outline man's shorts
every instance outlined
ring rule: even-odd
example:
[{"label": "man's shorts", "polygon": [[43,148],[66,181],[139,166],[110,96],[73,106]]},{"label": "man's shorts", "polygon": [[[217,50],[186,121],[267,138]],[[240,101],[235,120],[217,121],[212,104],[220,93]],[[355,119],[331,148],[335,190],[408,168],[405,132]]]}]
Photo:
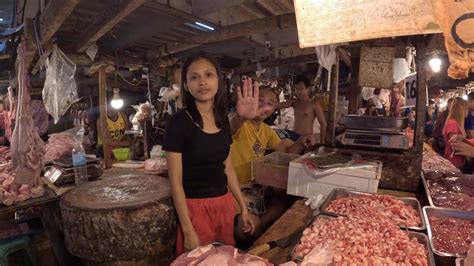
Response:
[{"label": "man's shorts", "polygon": [[301,136],[301,135],[293,131],[285,129],[276,128],[274,129],[277,134],[280,138],[281,139],[291,139],[291,140],[296,142]]}]

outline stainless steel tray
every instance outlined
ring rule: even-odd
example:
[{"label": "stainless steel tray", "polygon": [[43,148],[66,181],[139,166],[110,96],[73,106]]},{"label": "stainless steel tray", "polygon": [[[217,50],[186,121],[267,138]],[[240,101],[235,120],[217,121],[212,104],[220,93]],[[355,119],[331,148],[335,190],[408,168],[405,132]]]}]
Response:
[{"label": "stainless steel tray", "polygon": [[[410,238],[416,238],[420,244],[421,244],[426,247],[425,248],[428,254],[428,265],[431,266],[436,266],[435,261],[433,253],[430,248],[430,245],[429,240],[427,235],[423,233],[408,231],[408,234]],[[300,236],[298,239],[292,246],[289,251],[289,258],[298,262],[302,262],[303,258],[299,257],[294,257],[293,255],[295,247],[299,244],[302,234],[302,232]],[[307,227],[311,226],[315,219],[333,219],[337,217],[322,214],[315,217],[309,222],[308,223],[306,227]]]},{"label": "stainless steel tray", "polygon": [[[337,188],[332,191],[323,203],[320,208],[321,213],[331,216],[346,216],[344,215],[328,211],[327,210],[330,203],[334,200],[351,196],[357,196],[372,195],[371,193],[367,193],[363,192],[353,191]],[[411,227],[399,226],[405,229],[422,231],[426,229],[426,223],[423,216],[421,206],[418,200],[414,198],[406,197],[393,197],[403,201],[404,205],[412,206],[415,210],[420,218],[421,222],[421,227]]]},{"label": "stainless steel tray", "polygon": [[430,206],[436,207],[438,207],[434,205],[431,194],[430,192],[428,183],[424,176],[424,174],[422,170],[421,173],[421,177],[422,181]]},{"label": "stainless steel tray", "polygon": [[429,217],[448,217],[461,219],[474,221],[474,212],[457,210],[452,209],[433,207],[427,206],[423,208],[423,212],[424,218],[427,224],[427,230],[431,247],[434,253],[439,256],[462,257],[466,257],[466,254],[448,253],[437,250],[433,244],[433,236],[429,220]]},{"label": "stainless steel tray", "polygon": [[344,126],[349,129],[363,130],[376,131],[391,132],[395,132],[403,130],[407,128],[408,124],[408,118],[394,117],[365,116],[351,115],[346,115],[344,118]]}]

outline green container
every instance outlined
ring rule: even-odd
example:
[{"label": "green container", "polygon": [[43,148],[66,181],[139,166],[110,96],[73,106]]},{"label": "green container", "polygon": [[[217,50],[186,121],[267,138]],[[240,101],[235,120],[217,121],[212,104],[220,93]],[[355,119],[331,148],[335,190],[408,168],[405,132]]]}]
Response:
[{"label": "green container", "polygon": [[130,148],[117,148],[112,150],[114,156],[116,160],[121,161],[125,161],[129,159],[129,156]]}]

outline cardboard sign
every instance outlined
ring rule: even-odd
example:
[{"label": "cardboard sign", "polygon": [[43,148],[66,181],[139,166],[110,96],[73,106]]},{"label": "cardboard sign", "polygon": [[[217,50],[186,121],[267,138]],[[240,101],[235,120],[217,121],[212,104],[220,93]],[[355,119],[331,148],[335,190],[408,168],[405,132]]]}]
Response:
[{"label": "cardboard sign", "polygon": [[[416,105],[417,96],[418,92],[417,85],[417,73],[412,73],[414,74],[411,74],[405,78],[405,95],[406,102],[405,107],[415,107]],[[426,98],[427,100],[426,105],[428,105],[428,87],[425,88]]]},{"label": "cardboard sign", "polygon": [[416,106],[417,88],[417,78],[416,73],[413,73],[405,78],[405,91],[406,107],[414,107]]},{"label": "cardboard sign", "polygon": [[301,48],[312,47],[323,45],[378,38],[422,34],[437,33],[441,32],[439,24],[436,18],[432,1],[420,0],[399,0],[395,1],[377,0],[320,0],[316,1],[312,0],[294,0],[298,32],[299,44]]},{"label": "cardboard sign", "polygon": [[446,49],[449,56],[450,66],[448,69],[448,74],[451,78],[458,79],[463,79],[468,77],[470,71],[474,71],[474,31],[472,28],[474,24],[474,1],[448,0],[436,0],[435,4],[439,18],[444,37]]},{"label": "cardboard sign", "polygon": [[361,50],[360,62],[359,79],[359,86],[364,87],[387,88],[391,88],[393,81],[394,64],[393,64],[395,53],[395,48],[391,47],[362,47]]}]

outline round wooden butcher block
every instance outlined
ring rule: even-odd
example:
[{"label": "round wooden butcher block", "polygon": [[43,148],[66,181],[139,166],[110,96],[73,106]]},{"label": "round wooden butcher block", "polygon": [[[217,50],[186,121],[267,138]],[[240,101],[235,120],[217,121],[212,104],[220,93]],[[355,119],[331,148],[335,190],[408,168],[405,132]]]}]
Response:
[{"label": "round wooden butcher block", "polygon": [[162,199],[166,199],[171,197],[169,181],[167,179],[156,176],[142,175],[144,176],[129,175],[113,178],[87,183],[73,189],[62,198],[61,204],[66,208],[70,207],[75,209],[92,210],[104,210],[130,208],[139,208]]},{"label": "round wooden butcher block", "polygon": [[171,198],[169,181],[162,177],[146,175],[128,175],[88,183],[74,188],[61,199],[61,213],[63,221],[65,241],[68,249],[73,255],[89,261],[100,262],[125,261],[136,261],[155,256],[165,262],[171,261],[174,252],[176,229],[176,217]]}]

